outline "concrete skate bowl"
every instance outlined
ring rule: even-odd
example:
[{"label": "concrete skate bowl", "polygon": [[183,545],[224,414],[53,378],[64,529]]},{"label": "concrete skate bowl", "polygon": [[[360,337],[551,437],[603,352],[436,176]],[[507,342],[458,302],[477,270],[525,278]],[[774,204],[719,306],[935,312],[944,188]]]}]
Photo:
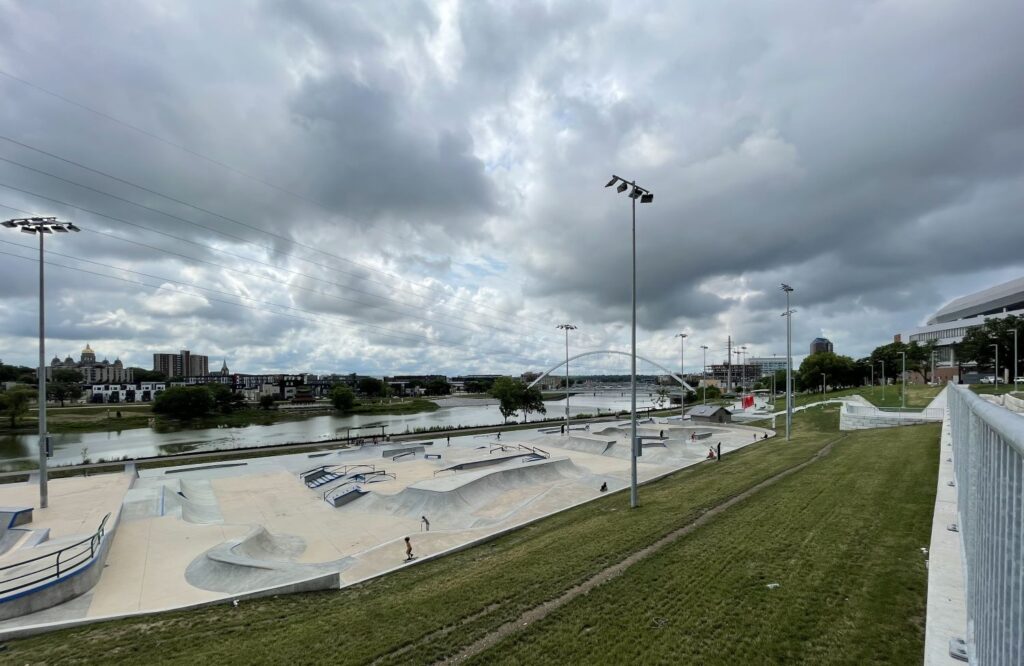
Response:
[{"label": "concrete skate bowl", "polygon": [[305,581],[320,575],[336,574],[350,566],[353,560],[348,557],[321,563],[299,563],[295,561],[306,549],[305,541],[299,536],[269,533],[263,526],[257,526],[241,539],[230,540],[215,546],[193,560],[186,569],[185,576],[188,583],[200,589],[231,594],[241,594],[260,589]]},{"label": "concrete skate bowl", "polygon": [[192,480],[180,479],[176,491],[171,483],[163,486],[163,501],[162,510],[159,515],[176,514],[184,521],[196,524],[218,524],[223,523],[223,517],[219,508],[219,504],[210,482],[206,480]]},{"label": "concrete skate bowl", "polygon": [[593,495],[604,481],[610,486],[621,486],[621,479],[590,474],[576,467],[569,458],[554,458],[490,470],[472,471],[418,482],[393,495],[372,494],[352,506],[360,511],[389,514],[417,519],[427,515],[436,529],[460,529],[486,526],[505,520],[554,491],[573,492],[582,499]]}]

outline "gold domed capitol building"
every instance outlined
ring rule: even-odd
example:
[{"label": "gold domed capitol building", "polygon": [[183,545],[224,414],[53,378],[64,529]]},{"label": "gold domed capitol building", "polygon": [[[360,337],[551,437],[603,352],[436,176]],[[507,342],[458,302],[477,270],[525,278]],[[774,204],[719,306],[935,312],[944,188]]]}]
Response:
[{"label": "gold domed capitol building", "polygon": [[95,353],[88,343],[80,353],[80,359],[77,363],[69,354],[63,361],[55,355],[47,369],[47,378],[52,379],[54,372],[60,370],[73,370],[81,373],[83,383],[91,384],[128,383],[134,382],[131,369],[125,368],[118,357],[111,363],[107,359],[97,362]]}]

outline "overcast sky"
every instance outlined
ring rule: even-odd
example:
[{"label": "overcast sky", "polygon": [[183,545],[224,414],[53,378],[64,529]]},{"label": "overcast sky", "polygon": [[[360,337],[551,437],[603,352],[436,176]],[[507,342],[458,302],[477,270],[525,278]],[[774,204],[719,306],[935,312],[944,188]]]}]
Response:
[{"label": "overcast sky", "polygon": [[[47,295],[47,357],[77,355],[88,341],[100,357],[151,368],[152,353],[190,349],[241,372],[284,371],[399,373],[520,372],[552,365],[565,354],[558,322],[574,322],[570,350],[630,349],[630,200],[604,185],[612,173],[635,179],[656,197],[637,211],[639,355],[678,368],[680,330],[688,333],[686,367],[699,372],[703,344],[710,363],[724,361],[727,336],[759,356],[785,353],[783,281],[794,286],[794,352],[802,356],[815,335],[830,337],[837,352],[859,357],[919,323],[951,298],[1024,274],[1024,38],[1021,0],[977,2],[941,0],[620,3],[606,2],[319,2],[296,0],[240,2],[0,2],[0,217],[53,214],[83,227],[83,234],[47,236]],[[36,238],[0,228],[0,359],[34,366],[37,328]],[[628,372],[625,357],[590,358],[573,370]]]}]

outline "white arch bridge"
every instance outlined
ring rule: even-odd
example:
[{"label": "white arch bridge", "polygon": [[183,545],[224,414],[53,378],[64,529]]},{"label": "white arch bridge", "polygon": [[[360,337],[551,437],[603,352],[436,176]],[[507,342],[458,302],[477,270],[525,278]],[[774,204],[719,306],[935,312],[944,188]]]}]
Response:
[{"label": "white arch bridge", "polygon": [[[583,357],[598,355],[619,355],[632,358],[632,354],[627,352],[612,350],[599,350],[581,353],[571,357],[544,372],[528,385],[528,388],[534,386],[544,378],[567,363]],[[665,372],[678,382],[684,388],[693,392],[694,388],[689,385],[677,374],[658,363],[637,354],[636,358],[654,366]]]}]

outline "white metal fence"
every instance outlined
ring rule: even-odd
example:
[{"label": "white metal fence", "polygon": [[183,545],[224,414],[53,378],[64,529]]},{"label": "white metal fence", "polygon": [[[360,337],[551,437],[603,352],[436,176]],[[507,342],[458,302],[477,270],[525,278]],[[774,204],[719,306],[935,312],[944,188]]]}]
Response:
[{"label": "white metal fence", "polygon": [[958,509],[968,625],[966,638],[971,663],[985,666],[999,664],[1024,665],[1024,417],[982,399],[965,387],[953,386],[948,392]]}]

